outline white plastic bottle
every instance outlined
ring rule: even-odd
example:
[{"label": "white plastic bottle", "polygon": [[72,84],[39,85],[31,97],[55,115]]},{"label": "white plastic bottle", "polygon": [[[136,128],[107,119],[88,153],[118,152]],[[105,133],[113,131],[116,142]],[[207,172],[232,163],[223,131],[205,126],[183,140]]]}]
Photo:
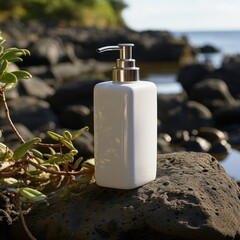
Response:
[{"label": "white plastic bottle", "polygon": [[97,185],[105,187],[123,189],[132,189],[143,185],[155,179],[156,175],[157,149],[157,93],[155,83],[139,80],[139,69],[135,65],[135,61],[132,57],[132,48],[135,44],[120,44],[117,46],[109,46],[97,49],[99,52],[115,50],[120,50],[120,59],[117,59],[116,65],[113,69],[113,81],[110,81],[97,84],[94,89],[94,135],[95,167],[95,177]]}]

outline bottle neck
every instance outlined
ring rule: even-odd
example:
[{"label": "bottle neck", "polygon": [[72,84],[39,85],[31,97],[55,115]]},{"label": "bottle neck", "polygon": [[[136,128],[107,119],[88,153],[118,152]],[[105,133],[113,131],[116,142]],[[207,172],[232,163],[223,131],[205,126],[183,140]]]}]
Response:
[{"label": "bottle neck", "polygon": [[121,82],[138,81],[139,79],[139,68],[135,66],[135,60],[133,59],[117,59],[116,63],[116,67],[113,68],[113,82]]}]

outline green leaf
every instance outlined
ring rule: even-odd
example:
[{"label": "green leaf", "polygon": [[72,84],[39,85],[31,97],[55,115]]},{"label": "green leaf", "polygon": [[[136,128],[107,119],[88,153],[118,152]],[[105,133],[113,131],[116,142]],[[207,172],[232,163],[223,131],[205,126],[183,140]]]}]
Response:
[{"label": "green leaf", "polygon": [[31,54],[29,50],[25,49],[21,49],[26,57],[28,54],[30,57]]},{"label": "green leaf", "polygon": [[44,171],[41,170],[34,170],[30,171],[28,171],[25,173],[29,176],[32,176],[39,175]]},{"label": "green leaf", "polygon": [[7,41],[1,37],[0,40],[0,46],[1,46]]},{"label": "green leaf", "polygon": [[32,75],[26,71],[20,70],[18,71],[16,71],[10,72],[15,75],[17,79],[27,79],[32,78]]},{"label": "green leaf", "polygon": [[80,165],[83,159],[81,156],[80,158],[79,158],[74,162],[73,169],[76,170]]},{"label": "green leaf", "polygon": [[72,162],[74,160],[74,156],[70,153],[66,153],[65,155],[64,153],[64,160],[67,162]]},{"label": "green leaf", "polygon": [[0,56],[3,52],[4,48],[5,47],[1,46],[1,38],[0,41]]},{"label": "green leaf", "polygon": [[56,153],[56,151],[51,147],[49,147],[50,153],[51,155],[55,155]]},{"label": "green leaf", "polygon": [[0,180],[0,184],[4,186],[10,187],[14,187],[18,185],[19,183],[17,179],[10,177],[8,178],[1,178]]},{"label": "green leaf", "polygon": [[6,91],[10,90],[16,86],[17,82],[15,83],[10,83],[6,84],[3,88],[4,91]]},{"label": "green leaf", "polygon": [[46,161],[45,162],[45,163],[54,164],[58,164],[62,162],[63,162],[63,161],[62,157],[58,156],[52,156]]},{"label": "green leaf", "polygon": [[63,137],[67,140],[71,141],[72,139],[72,135],[69,131],[65,130],[63,133]]},{"label": "green leaf", "polygon": [[78,154],[78,150],[76,149],[72,150],[70,152],[73,156],[77,154]]},{"label": "green leaf", "polygon": [[12,158],[13,157],[13,153],[11,149],[8,148],[5,144],[1,143],[0,144],[0,161],[4,161]]},{"label": "green leaf", "polygon": [[10,61],[15,58],[19,57],[23,55],[23,52],[20,50],[16,48],[10,48],[5,50],[4,49],[3,55],[2,53],[1,59],[4,59]]},{"label": "green leaf", "polygon": [[85,126],[87,127],[84,127],[74,133],[72,139],[75,139],[80,137],[85,131],[89,131],[89,127]]},{"label": "green leaf", "polygon": [[10,60],[7,61],[14,63],[12,62],[22,62],[23,60],[19,57],[15,57],[17,58],[14,58]]},{"label": "green leaf", "polygon": [[16,161],[22,158],[27,152],[29,150],[33,147],[33,145],[38,143],[41,142],[41,139],[37,137],[38,138],[35,138],[21,145],[14,151],[14,155],[13,156]]},{"label": "green leaf", "polygon": [[63,138],[64,137],[56,133],[51,131],[47,131],[48,136],[54,140],[57,141],[61,141],[59,140]]},{"label": "green leaf", "polygon": [[85,175],[81,175],[78,181],[77,182],[77,183],[82,184],[87,184],[92,180],[93,174],[83,174]]},{"label": "green leaf", "polygon": [[70,197],[71,193],[71,192],[68,186],[65,186],[59,196],[60,199],[62,200],[66,200]]},{"label": "green leaf", "polygon": [[63,167],[63,168],[67,173],[69,170],[69,168],[68,163],[67,165],[64,161],[62,165]]},{"label": "green leaf", "polygon": [[3,60],[1,64],[0,72],[0,76],[5,73],[8,67],[8,61],[7,60]]},{"label": "green leaf", "polygon": [[43,154],[39,151],[36,149],[31,149],[30,151],[32,152],[34,156],[38,158],[43,159]]},{"label": "green leaf", "polygon": [[1,56],[0,55],[0,59],[4,59],[9,61],[11,62],[22,61],[22,59],[20,57],[24,55],[30,55],[30,52],[28,50],[24,49],[13,48],[9,48],[5,50],[4,50]]},{"label": "green leaf", "polygon": [[47,196],[42,193],[36,190],[31,188],[26,187],[24,188],[20,188],[19,191],[20,195],[24,197],[28,200],[33,203],[41,201],[46,200]]},{"label": "green leaf", "polygon": [[71,150],[75,150],[75,148],[72,143],[71,141],[68,141],[62,138],[61,140],[60,138],[60,142],[69,149]]},{"label": "green leaf", "polygon": [[93,158],[91,159],[89,159],[83,162],[85,163],[81,164],[83,165],[81,166],[89,169],[90,168],[91,169],[95,167],[95,159]]},{"label": "green leaf", "polygon": [[0,82],[5,83],[16,84],[17,80],[17,78],[14,74],[5,72],[1,77],[0,80]]}]

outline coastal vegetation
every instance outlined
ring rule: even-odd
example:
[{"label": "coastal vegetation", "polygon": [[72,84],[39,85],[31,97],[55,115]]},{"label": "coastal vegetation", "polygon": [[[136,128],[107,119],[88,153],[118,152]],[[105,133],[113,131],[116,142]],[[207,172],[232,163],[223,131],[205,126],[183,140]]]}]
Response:
[{"label": "coastal vegetation", "polygon": [[21,0],[17,1],[13,0],[6,1],[4,0],[0,0],[0,4],[1,8],[0,13],[0,20],[7,20],[11,19],[24,20],[34,19],[42,22],[56,24],[67,24],[80,26],[87,27],[96,27],[100,28],[109,27],[115,28],[120,27],[125,25],[124,21],[121,14],[122,10],[127,6],[123,0]]},{"label": "coastal vegetation", "polygon": [[[88,126],[71,133],[65,130],[61,135],[49,130],[47,133],[53,143],[43,143],[41,137],[35,137],[30,140],[26,141],[16,127],[12,120],[5,93],[17,86],[19,80],[24,79],[28,79],[32,77],[29,72],[22,70],[13,71],[9,70],[9,64],[23,61],[24,56],[31,55],[27,49],[9,48],[4,47],[6,40],[0,36],[0,101],[8,123],[11,129],[16,136],[19,143],[14,149],[8,146],[4,142],[2,137],[0,141],[0,220],[11,224],[17,216],[19,216],[30,239],[35,239],[29,231],[24,219],[24,212],[34,203],[46,200],[46,195],[41,192],[46,184],[50,182],[60,185],[64,178],[67,184],[61,195],[63,199],[68,198],[72,190],[79,189],[82,184],[87,183],[92,180],[93,174],[94,163],[93,158],[83,162],[83,158],[78,156],[78,151],[75,147],[73,141],[78,138],[86,131],[88,131]],[[4,136],[3,131],[0,131],[0,137]]]}]

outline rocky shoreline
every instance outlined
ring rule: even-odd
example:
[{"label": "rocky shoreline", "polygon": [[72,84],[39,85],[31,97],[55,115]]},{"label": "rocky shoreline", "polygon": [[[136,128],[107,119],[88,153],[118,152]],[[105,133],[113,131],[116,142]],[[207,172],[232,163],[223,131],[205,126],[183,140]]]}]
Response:
[{"label": "rocky shoreline", "polygon": [[[181,67],[178,73],[178,79],[184,90],[181,94],[158,94],[158,109],[159,131],[158,147],[159,153],[164,153],[182,150],[206,152],[213,154],[220,160],[228,154],[232,146],[237,148],[240,143],[239,133],[240,129],[239,120],[240,89],[237,87],[240,77],[239,67],[240,63],[239,57],[232,57],[225,60],[220,68],[216,69],[210,65],[198,63],[194,60],[195,56],[194,50],[188,43],[187,39],[176,39],[168,32],[155,31],[135,32],[128,29],[108,30],[57,27],[53,28],[41,25],[35,22],[31,22],[26,25],[19,23],[12,24],[1,24],[2,32],[8,39],[8,44],[29,49],[32,57],[26,57],[22,64],[11,66],[15,68],[21,67],[29,71],[34,77],[30,80],[23,80],[14,91],[8,93],[9,107],[12,113],[13,121],[19,125],[20,129],[27,138],[41,134],[44,138],[44,131],[49,130],[60,131],[64,128],[77,129],[86,125],[90,126],[90,133],[86,133],[88,141],[91,145],[86,148],[92,150],[85,155],[86,143],[82,148],[84,157],[93,156],[93,89],[96,83],[107,80],[115,58],[112,54],[100,55],[105,61],[98,61],[99,57],[95,51],[97,47],[122,42],[135,42],[135,57],[138,61],[155,62],[167,62],[176,63],[179,67],[184,61],[189,63]],[[7,127],[3,126],[5,141],[14,145],[13,135],[8,136]],[[0,116],[2,123],[7,122],[1,112]],[[212,134],[216,139],[212,142]]]},{"label": "rocky shoreline", "polygon": [[[18,86],[13,90],[7,93],[7,99],[13,122],[26,141],[38,135],[47,140],[45,132],[49,130],[60,132],[64,129],[78,129],[85,126],[89,126],[90,130],[74,143],[82,156],[86,159],[94,156],[93,147],[93,89],[96,84],[102,81],[108,80],[107,75],[113,65],[111,60],[118,57],[107,54],[100,57],[105,61],[99,61],[99,57],[95,51],[96,47],[123,42],[134,42],[137,50],[135,56],[138,61],[176,63],[180,68],[178,74],[178,81],[184,89],[182,93],[176,94],[158,94],[158,153],[162,154],[175,152],[186,151],[203,152],[199,153],[164,155],[159,157],[160,165],[164,168],[164,161],[171,158],[176,162],[184,159],[196,161],[196,168],[201,165],[201,161],[208,162],[211,154],[219,160],[224,159],[233,147],[238,148],[240,144],[240,90],[238,86],[240,79],[240,58],[236,56],[226,58],[221,67],[217,69],[209,65],[195,62],[195,50],[188,44],[187,39],[176,39],[168,32],[149,31],[138,33],[128,29],[114,30],[107,30],[67,28],[60,27],[56,28],[47,27],[33,22],[26,25],[19,23],[14,25],[0,24],[0,29],[8,40],[7,45],[30,49],[32,56],[25,58],[23,64],[10,66],[16,69],[20,67],[25,69],[33,75],[33,79],[20,81]],[[125,229],[128,234],[141,234],[133,230],[144,226],[148,228],[150,234],[156,234],[160,228],[158,236],[169,235],[168,227],[177,223],[176,234],[165,239],[175,239],[174,236],[184,239],[193,239],[177,233],[182,231],[180,221],[190,222],[187,216],[192,210],[184,211],[183,218],[175,219],[171,218],[164,228],[154,223],[154,228],[149,229],[150,223],[144,224],[140,221],[138,226],[131,229]],[[8,125],[5,117],[2,111],[0,115],[1,126],[3,133],[2,141],[14,147],[18,142]],[[193,201],[190,205],[195,208],[199,203],[194,197],[179,189],[179,196],[169,192],[172,203],[182,206],[188,195]],[[239,239],[239,221],[227,232],[216,235],[210,239]],[[223,178],[227,178],[234,192],[239,194],[239,190],[236,184],[225,175],[224,170],[219,170],[220,165],[216,164],[211,171],[216,175],[220,171]],[[95,234],[112,234],[111,229],[115,229],[115,223],[108,221],[99,231],[95,229]],[[154,202],[146,207],[146,214],[155,211],[156,199],[165,202],[164,198],[150,194],[148,200]],[[198,233],[198,226],[203,225],[203,234],[207,228],[203,223],[194,222],[194,226],[187,227],[189,236],[193,233]],[[141,188],[133,193],[132,197],[150,192],[151,185],[147,186],[143,193]],[[235,208],[239,208],[239,195],[238,200],[230,196],[231,205]],[[218,201],[213,215],[219,212],[222,202],[227,202],[226,198]],[[90,186],[102,196],[106,192],[111,192],[111,190],[106,190]],[[156,183],[153,188],[155,193],[166,183],[161,181],[161,187]],[[214,189],[209,193],[205,182],[206,190],[203,195],[210,198]],[[196,212],[203,214],[205,218],[209,213],[207,209],[204,213],[197,208]],[[215,182],[220,180],[212,179],[209,184],[214,187]],[[200,176],[200,182],[206,177],[204,171]],[[229,219],[229,223],[236,217],[233,212]],[[137,215],[131,215],[131,210],[126,211],[135,219]],[[148,216],[150,220],[153,216],[157,217],[157,213]],[[221,213],[220,216],[223,220],[227,215]],[[171,173],[171,165],[166,176]],[[178,202],[173,202],[181,195]],[[117,204],[114,199],[113,209]],[[186,61],[188,65],[182,66]],[[101,198],[95,200],[101,201]],[[105,239],[100,237],[96,239]]]},{"label": "rocky shoreline", "polygon": [[101,46],[112,45],[127,42],[134,43],[135,45],[134,57],[140,62],[145,62],[178,61],[182,56],[188,46],[190,49],[189,54],[194,53],[194,49],[190,47],[186,38],[175,38],[169,31],[151,31],[137,32],[127,28],[115,29],[106,29],[71,27],[63,27],[59,26],[55,27],[43,25],[38,22],[31,21],[26,23],[17,22],[11,23],[0,23],[0,28],[3,33],[5,33],[10,45],[26,48],[30,50],[32,54],[31,58],[25,60],[24,64],[28,66],[31,65],[38,65],[55,64],[64,61],[74,60],[74,56],[70,56],[73,51],[77,58],[86,60],[91,58],[103,61],[111,61],[117,57],[116,53],[108,54],[99,56],[99,54],[95,50]]}]

